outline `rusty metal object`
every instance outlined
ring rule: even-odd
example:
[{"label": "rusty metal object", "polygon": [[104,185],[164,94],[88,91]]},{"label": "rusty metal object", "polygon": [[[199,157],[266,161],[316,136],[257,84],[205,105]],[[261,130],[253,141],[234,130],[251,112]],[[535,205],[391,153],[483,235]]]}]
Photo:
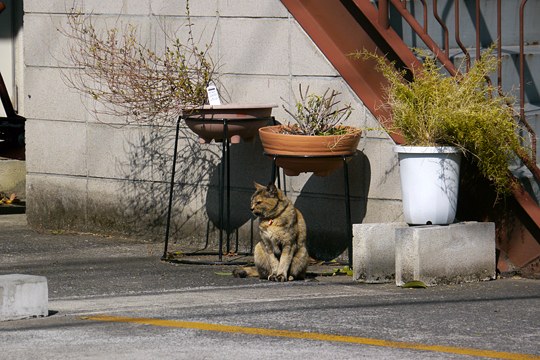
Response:
[{"label": "rusty metal object", "polygon": [[400,6],[400,0],[390,0],[391,2],[402,17],[411,27],[414,31],[422,40],[434,55],[450,74],[454,77],[457,73],[457,70],[454,65],[446,54],[430,36],[418,22],[415,18],[407,9]]},{"label": "rusty metal object", "polygon": [[[364,49],[386,55],[400,64],[419,64],[413,53],[400,39],[393,29],[379,25],[379,13],[372,3],[362,0],[325,1],[313,0],[309,1],[291,0],[282,0],[282,2],[343,78],[371,112],[385,125],[385,119],[390,122],[390,115],[388,109],[381,105],[384,98],[384,87],[387,82],[381,74],[373,70],[375,65],[354,59],[349,55],[356,51]],[[403,139],[399,134],[392,133],[392,138],[398,143],[402,143]]]},{"label": "rusty metal object", "polygon": [[[411,69],[419,66],[417,60],[409,49],[389,25],[389,5],[393,7],[434,53],[451,74],[458,73],[447,54],[448,47],[445,34],[444,52],[428,34],[428,21],[426,17],[425,0],[420,0],[424,6],[424,24],[420,24],[407,9],[407,4],[415,0],[381,0],[377,1],[378,9],[371,1],[361,0],[280,0],[287,8],[368,108],[378,119],[383,119],[382,125],[391,125],[389,110],[382,106],[386,81],[368,64],[351,59],[347,55],[353,51],[363,49],[387,55],[390,60],[396,60],[399,67]],[[507,221],[527,229],[528,236],[534,239],[540,238],[540,208],[527,192],[520,187],[516,187],[513,192],[515,201],[511,201],[512,207],[519,215],[516,219],[503,221],[500,225],[500,232],[507,236],[510,244],[508,249],[502,240],[498,241],[506,251],[518,251],[520,241],[508,238],[509,234],[505,229]],[[525,120],[524,65],[523,16],[526,0],[522,0],[520,7],[520,118],[526,129],[530,132],[532,144],[536,146],[535,134]],[[476,0],[472,5],[476,11],[472,21],[475,21],[475,55],[478,59],[481,55],[481,15],[480,0]],[[455,40],[465,57],[468,71],[471,63],[471,55],[460,39],[460,16],[459,11],[460,1],[455,1]],[[502,58],[501,23],[501,0],[497,0],[497,49],[499,62]],[[519,154],[536,179],[540,181],[540,169],[536,166],[535,159],[525,154]],[[492,209],[488,198],[481,210],[478,206],[472,208],[485,214],[476,213],[479,221],[493,221],[494,217],[487,215]],[[498,87],[502,85],[502,68],[497,68]],[[402,137],[392,132],[392,137],[397,143],[401,143]],[[434,0],[434,16],[439,18]],[[507,216],[506,211],[499,211],[498,215]],[[437,19],[446,33],[445,25],[441,24],[441,20]]]},{"label": "rusty metal object", "polygon": [[460,28],[459,1],[455,1],[455,17],[454,15],[455,22],[455,39],[457,44],[463,52],[465,56],[466,60],[466,71],[470,70],[471,62],[471,58],[470,54],[468,50],[462,42],[461,40],[460,33]]},{"label": "rusty metal object", "polygon": [[[426,0],[420,0],[422,4],[423,8],[423,27],[425,32],[427,33],[428,31],[428,18],[427,5],[425,1]],[[403,6],[403,7],[401,8],[406,9],[406,2],[402,2]]]},{"label": "rusty metal object", "polygon": [[9,96],[8,91],[6,87],[2,76],[0,72],[0,96],[1,102],[5,110],[5,112],[8,118],[15,117],[17,116],[10,99]]},{"label": "rusty metal object", "polygon": [[[519,83],[520,97],[519,104],[520,110],[519,114],[520,120],[525,126],[530,135],[531,141],[531,146],[534,150],[531,155],[531,162],[536,163],[536,155],[537,141],[535,132],[526,119],[525,110],[525,81],[524,70],[525,66],[524,45],[524,12],[525,6],[528,0],[522,0],[520,4],[519,13]],[[530,168],[533,173],[536,180],[540,182],[540,171],[535,164],[534,169]]]},{"label": "rusty metal object", "polygon": [[480,59],[481,55],[481,39],[480,35],[481,31],[480,25],[481,21],[480,0],[476,0],[475,5],[475,20],[476,42],[476,59]]},{"label": "rusty metal object", "polygon": [[444,46],[444,50],[447,57],[449,57],[449,32],[447,27],[443,20],[440,17],[438,13],[438,7],[437,9],[438,2],[437,0],[433,0],[433,14],[435,18],[440,25],[443,30]]},{"label": "rusty metal object", "polygon": [[378,16],[379,23],[382,28],[384,29],[388,29],[390,27],[389,22],[389,5],[387,0],[382,0],[384,1],[379,1]]},{"label": "rusty metal object", "polygon": [[499,65],[497,68],[497,82],[499,90],[499,93],[502,93],[502,66],[500,65],[502,62],[502,23],[501,4],[501,0],[497,0],[497,56]]}]

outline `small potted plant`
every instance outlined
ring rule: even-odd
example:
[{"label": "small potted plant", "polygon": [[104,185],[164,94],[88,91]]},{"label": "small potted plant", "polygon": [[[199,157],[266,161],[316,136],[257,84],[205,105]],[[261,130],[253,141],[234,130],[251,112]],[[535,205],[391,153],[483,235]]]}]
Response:
[{"label": "small potted plant", "polygon": [[[512,183],[507,164],[519,153],[523,151],[510,99],[506,96],[497,96],[498,89],[486,80],[497,68],[497,59],[492,53],[493,49],[488,49],[467,72],[448,77],[432,56],[425,57],[422,69],[411,69],[414,81],[405,80],[405,71],[399,70],[383,56],[363,51],[354,54],[358,58],[375,60],[377,70],[381,72],[388,81],[386,89],[386,104],[390,109],[393,125],[390,131],[398,131],[406,142],[393,148],[399,157],[405,222],[412,224],[448,224],[454,221],[457,207],[460,161],[462,155],[476,167],[481,175],[490,181],[499,197],[509,193]],[[426,54],[419,52],[422,57]]]},{"label": "small potted plant", "polygon": [[334,90],[328,89],[321,95],[309,93],[309,86],[304,92],[300,84],[299,89],[299,99],[291,111],[291,104],[283,105],[284,110],[295,120],[294,124],[286,124],[263,127],[259,129],[259,134],[265,153],[276,158],[276,164],[283,169],[286,175],[295,176],[303,172],[311,172],[319,176],[326,176],[343,165],[343,156],[350,156],[355,153],[361,136],[361,129],[342,124],[351,115],[352,109],[350,104],[340,107],[338,97],[340,93]]}]

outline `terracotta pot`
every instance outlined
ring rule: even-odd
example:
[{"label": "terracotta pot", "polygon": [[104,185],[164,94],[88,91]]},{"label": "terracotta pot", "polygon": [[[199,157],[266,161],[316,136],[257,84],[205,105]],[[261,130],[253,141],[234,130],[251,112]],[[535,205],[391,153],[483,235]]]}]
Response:
[{"label": "terracotta pot", "polygon": [[224,135],[224,119],[227,119],[228,137],[232,143],[239,143],[242,138],[245,141],[252,141],[257,134],[257,130],[263,126],[267,125],[273,108],[278,106],[271,104],[226,104],[224,105],[205,105],[201,108],[187,109],[183,109],[183,114],[185,122],[190,129],[199,136],[199,142],[204,143],[208,143],[213,140],[218,141],[223,141]]},{"label": "terracotta pot", "polygon": [[355,131],[354,133],[343,135],[319,136],[293,135],[282,133],[282,125],[261,127],[259,130],[259,134],[265,153],[270,156],[277,155],[276,164],[283,169],[285,174],[289,176],[296,176],[303,172],[312,172],[318,176],[326,176],[343,165],[343,158],[339,155],[353,155],[356,151],[361,135],[361,131]]}]

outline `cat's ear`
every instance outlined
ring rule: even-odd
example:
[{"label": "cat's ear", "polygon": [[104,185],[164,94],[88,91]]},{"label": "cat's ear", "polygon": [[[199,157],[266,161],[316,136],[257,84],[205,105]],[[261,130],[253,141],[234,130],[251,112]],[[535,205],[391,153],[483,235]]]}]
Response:
[{"label": "cat's ear", "polygon": [[273,196],[277,196],[278,194],[278,190],[274,183],[270,183],[266,188],[267,192]]},{"label": "cat's ear", "polygon": [[267,188],[267,187],[258,183],[254,181],[254,186],[256,190],[263,190]]}]

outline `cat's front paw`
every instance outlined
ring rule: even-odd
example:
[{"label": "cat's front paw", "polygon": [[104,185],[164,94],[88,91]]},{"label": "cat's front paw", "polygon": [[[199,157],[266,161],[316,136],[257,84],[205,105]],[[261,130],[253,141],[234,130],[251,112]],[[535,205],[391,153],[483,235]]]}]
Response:
[{"label": "cat's front paw", "polygon": [[279,274],[276,279],[276,281],[281,282],[286,282],[287,280],[287,276],[283,274]]},{"label": "cat's front paw", "polygon": [[273,274],[272,274],[268,276],[268,280],[271,281],[278,281],[277,279],[277,275]]}]

